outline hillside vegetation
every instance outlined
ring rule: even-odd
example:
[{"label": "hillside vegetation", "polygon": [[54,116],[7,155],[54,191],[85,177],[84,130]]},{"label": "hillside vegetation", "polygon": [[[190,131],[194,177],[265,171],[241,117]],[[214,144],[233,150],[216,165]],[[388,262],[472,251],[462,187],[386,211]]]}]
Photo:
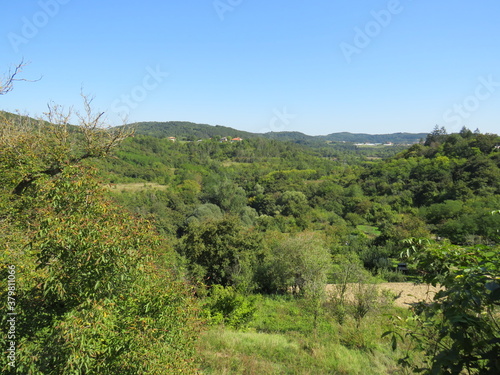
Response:
[{"label": "hillside vegetation", "polygon": [[[496,337],[498,294],[498,250],[500,219],[494,212],[500,205],[500,139],[497,135],[474,133],[465,128],[458,134],[448,135],[440,128],[425,136],[425,141],[407,148],[397,154],[372,156],[378,149],[358,150],[342,144],[334,144],[325,149],[301,144],[256,138],[235,142],[222,142],[216,139],[184,143],[140,135],[123,143],[116,160],[101,165],[104,178],[117,182],[140,180],[163,184],[166,189],[147,189],[133,193],[111,190],[118,202],[138,214],[155,222],[160,232],[177,239],[176,250],[185,261],[188,277],[208,294],[209,318],[237,329],[247,326],[265,335],[266,329],[253,326],[252,322],[265,312],[252,310],[253,295],[285,294],[292,289],[300,292],[290,304],[298,303],[301,311],[313,317],[308,328],[290,328],[297,336],[289,337],[289,331],[270,330],[289,342],[296,343],[306,340],[308,329],[318,334],[332,327],[363,327],[363,316],[380,314],[380,300],[368,286],[377,279],[398,281],[413,278],[449,286],[452,291],[438,296],[458,304],[462,310],[442,310],[443,299],[415,311],[415,319],[404,324],[402,331],[411,329],[411,355],[407,353],[399,364],[411,368],[494,368],[491,360],[498,352]],[[214,358],[209,349],[204,366],[218,368],[221,373],[235,368],[244,373],[276,373],[291,365],[290,373],[307,373],[307,365],[275,363],[253,354],[255,370],[245,372],[249,363],[239,356],[250,355],[248,350],[223,347]],[[341,297],[328,304],[320,286],[327,282],[360,284],[357,300],[348,302]],[[437,321],[449,324],[449,331],[436,339],[432,333],[418,339],[418,329]],[[478,307],[460,304],[464,290],[483,304]],[[334,342],[328,334],[313,345],[314,350],[321,352]],[[393,272],[398,261],[408,262],[410,275]],[[453,344],[457,332],[465,331],[462,346]],[[489,312],[489,318],[476,322],[477,311]],[[476,344],[479,352],[473,358],[466,354]],[[328,373],[326,364],[310,373]],[[219,355],[230,359],[222,370]],[[397,346],[399,338],[394,330],[392,345]],[[368,350],[363,344],[356,346],[355,352]],[[475,254],[473,263],[468,263],[466,254]],[[442,345],[442,351],[432,352],[433,345]],[[208,334],[207,350],[215,343]],[[358,339],[366,340],[366,326]],[[458,289],[455,277],[465,281]],[[350,367],[347,373],[362,373]],[[405,260],[402,253],[412,257]]]},{"label": "hillside vegetation", "polygon": [[254,133],[237,130],[226,126],[216,125],[199,124],[181,121],[171,121],[169,122],[142,122],[125,125],[135,129],[136,134],[146,135],[161,138],[176,137],[181,139],[194,140],[212,138],[220,139],[221,137],[232,138],[255,138],[257,137],[302,143],[315,144],[323,144],[327,142],[371,143],[376,144],[392,143],[397,144],[412,144],[417,143],[426,137],[427,133],[405,133],[383,134],[358,134],[346,132],[339,132],[326,135],[314,136],[307,135],[300,132],[290,132],[284,131],[278,132],[258,133]]},{"label": "hillside vegetation", "polygon": [[[44,374],[150,374],[204,373],[209,374],[377,374],[421,372],[429,374],[494,374],[499,372],[500,232],[500,136],[464,130],[454,135],[437,128],[413,146],[357,149],[352,143],[314,143],[284,141],[213,127],[182,123],[138,123],[133,137],[126,128],[104,130],[92,121],[69,127],[61,116],[52,116],[44,124],[6,116],[1,120],[0,223],[7,250],[1,260],[4,281],[14,265],[17,277],[15,310],[23,313],[16,326],[18,368],[21,373]],[[377,289],[376,282],[409,280],[442,286],[433,300],[407,309],[393,305],[397,295]],[[405,273],[396,271],[399,262],[407,264]],[[1,298],[7,301],[9,289],[3,288]],[[1,367],[7,372],[9,363],[2,357]]]}]

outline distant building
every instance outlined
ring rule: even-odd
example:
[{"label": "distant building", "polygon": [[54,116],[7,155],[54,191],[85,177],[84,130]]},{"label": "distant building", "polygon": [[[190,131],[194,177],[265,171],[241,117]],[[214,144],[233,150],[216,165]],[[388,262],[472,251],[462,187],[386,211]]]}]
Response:
[{"label": "distant building", "polygon": [[235,142],[233,141],[239,142],[243,140],[242,138],[236,137],[237,138],[232,138],[231,142],[232,141]]},{"label": "distant building", "polygon": [[176,140],[176,137],[168,137],[169,140],[173,142],[177,141]]}]

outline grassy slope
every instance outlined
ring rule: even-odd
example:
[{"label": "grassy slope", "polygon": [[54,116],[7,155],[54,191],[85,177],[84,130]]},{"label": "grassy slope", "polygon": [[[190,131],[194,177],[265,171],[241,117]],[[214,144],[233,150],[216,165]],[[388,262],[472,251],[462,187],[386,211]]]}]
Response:
[{"label": "grassy slope", "polygon": [[200,366],[205,374],[346,374],[372,375],[401,373],[396,361],[403,353],[391,351],[389,338],[381,338],[384,331],[391,329],[387,315],[405,315],[407,311],[385,304],[363,319],[358,327],[354,320],[348,318],[342,326],[336,322],[328,307],[315,333],[310,316],[304,312],[304,308],[299,300],[285,297],[261,297],[257,316],[247,331],[237,331],[218,326],[212,328],[202,336],[199,344]]}]

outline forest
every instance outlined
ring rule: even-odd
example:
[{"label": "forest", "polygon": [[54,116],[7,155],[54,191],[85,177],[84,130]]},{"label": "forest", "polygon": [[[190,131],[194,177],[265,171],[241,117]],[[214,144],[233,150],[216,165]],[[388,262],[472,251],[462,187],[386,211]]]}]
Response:
[{"label": "forest", "polygon": [[[78,114],[79,124],[69,125],[71,113],[52,105],[43,121],[7,113],[0,115],[0,214],[2,302],[13,315],[2,314],[2,373],[29,374],[500,374],[500,136],[467,129],[451,134],[437,126],[418,143],[385,147],[358,147],[348,142],[285,140],[235,133],[219,126],[214,134],[199,133],[205,128],[188,123],[192,135],[180,124],[151,123],[115,128],[104,128],[102,114],[93,112],[91,101],[84,97],[84,113]],[[392,282],[438,286],[440,290],[428,299],[404,308],[393,304],[400,297],[376,286]]]}]

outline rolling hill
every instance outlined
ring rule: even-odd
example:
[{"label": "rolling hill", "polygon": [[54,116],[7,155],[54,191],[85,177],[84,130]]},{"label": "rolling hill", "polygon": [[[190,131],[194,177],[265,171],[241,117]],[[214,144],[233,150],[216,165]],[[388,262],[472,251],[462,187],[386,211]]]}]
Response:
[{"label": "rolling hill", "polygon": [[304,134],[300,132],[285,132],[253,133],[239,130],[225,126],[217,125],[198,124],[189,122],[177,121],[170,121],[168,122],[141,122],[128,125],[134,127],[137,134],[147,135],[162,138],[170,137],[183,138],[190,140],[218,137],[232,137],[249,138],[262,137],[279,140],[297,142],[297,143],[330,142],[369,143],[384,143],[391,142],[395,144],[410,144],[417,143],[422,139],[426,139],[427,133],[405,133],[383,134],[360,134],[345,132],[334,133],[322,136],[312,136]]},{"label": "rolling hill", "polygon": [[[234,138],[237,137],[245,139],[260,137],[271,139],[300,143],[315,144],[329,142],[364,143],[379,143],[410,144],[417,143],[422,139],[426,139],[427,133],[405,133],[383,134],[373,134],[342,132],[338,132],[326,135],[314,136],[309,135],[299,132],[282,132],[254,133],[238,130],[230,127],[218,125],[199,124],[185,121],[169,121],[167,122],[139,122],[126,125],[134,128],[137,134],[152,136],[156,138],[162,138],[175,137],[180,139],[191,140],[222,137]],[[22,116],[2,111],[0,111],[2,116],[12,120]]]}]

